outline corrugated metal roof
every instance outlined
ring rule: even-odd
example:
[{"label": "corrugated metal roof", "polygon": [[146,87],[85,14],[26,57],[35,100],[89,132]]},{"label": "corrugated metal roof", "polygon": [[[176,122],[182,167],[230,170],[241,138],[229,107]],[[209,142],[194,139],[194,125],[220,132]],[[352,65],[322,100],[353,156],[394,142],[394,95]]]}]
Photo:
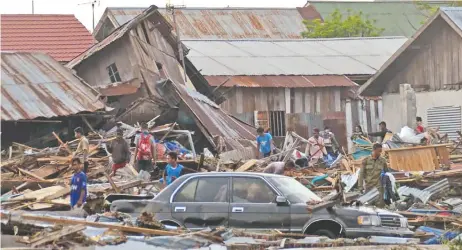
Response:
[{"label": "corrugated metal roof", "polygon": [[[301,34],[305,29],[302,20],[307,19],[321,18],[319,14],[312,6],[300,8],[186,8],[176,10],[177,23],[180,30],[182,39],[232,39],[255,38],[288,39],[301,38]],[[114,26],[118,27],[126,23],[144,10],[143,8],[107,8],[105,13],[95,29],[94,35],[97,34],[107,16]],[[172,14],[167,12],[166,9],[159,9],[163,16],[172,24]]]},{"label": "corrugated metal roof", "polygon": [[1,66],[1,112],[2,110],[1,120],[11,121],[13,120],[32,119],[40,117],[51,118],[49,117],[64,116],[74,114],[85,111],[94,111],[104,108],[104,104],[98,100],[97,93],[84,83],[68,69],[48,55],[41,53],[16,53],[2,52],[1,57],[2,61]]},{"label": "corrugated metal roof", "polygon": [[460,30],[462,30],[462,8],[460,7],[441,7],[440,10],[449,17]]},{"label": "corrugated metal roof", "polygon": [[343,38],[325,39],[259,40],[188,40],[182,42],[190,49],[188,57],[204,76],[237,75],[358,75],[373,75],[393,53],[404,44],[407,39],[403,37],[379,37],[377,38]]},{"label": "corrugated metal roof", "polygon": [[235,86],[242,87],[282,87],[299,88],[322,87],[353,87],[358,85],[346,77],[341,75],[334,75],[312,76],[302,75],[300,76],[230,76],[205,76],[206,79],[211,86],[219,86],[226,81],[226,83],[222,86],[229,87]]}]

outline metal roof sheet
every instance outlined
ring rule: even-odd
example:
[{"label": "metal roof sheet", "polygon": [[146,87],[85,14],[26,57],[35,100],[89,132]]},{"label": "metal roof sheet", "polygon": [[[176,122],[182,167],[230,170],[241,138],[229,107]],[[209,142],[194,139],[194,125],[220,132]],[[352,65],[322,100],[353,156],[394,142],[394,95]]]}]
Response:
[{"label": "metal roof sheet", "polygon": [[1,112],[2,110],[1,120],[11,121],[12,120],[33,119],[39,117],[44,117],[48,118],[53,117],[70,115],[85,111],[94,111],[104,108],[104,104],[98,100],[96,91],[92,89],[65,67],[48,55],[41,53],[29,53],[23,52],[19,53],[7,52],[2,52],[1,55],[2,62],[1,67]]},{"label": "metal roof sheet", "polygon": [[357,75],[361,74],[370,75],[374,74],[383,64],[407,39],[403,37],[381,37],[377,38],[345,38],[323,39],[269,40],[264,39],[256,40],[184,40],[183,42],[190,50],[188,57],[195,66],[200,69],[202,74],[207,76],[220,75]]},{"label": "metal roof sheet", "polygon": [[[254,38],[282,38],[286,39],[301,38],[301,34],[305,29],[302,20],[307,19],[321,18],[319,14],[312,6],[299,8],[191,8],[177,9],[176,12],[177,23],[180,30],[182,39],[231,39]],[[142,13],[143,8],[107,8],[105,14],[99,22],[95,30],[95,35],[101,27],[106,15],[116,28],[124,24],[129,21],[137,15]],[[173,23],[171,14],[164,9],[158,9],[169,22]]]},{"label": "metal roof sheet", "polygon": [[461,31],[462,29],[462,8],[460,7],[441,7],[440,10],[448,16]]},{"label": "metal roof sheet", "polygon": [[341,75],[332,75],[314,76],[300,75],[298,76],[224,76],[205,76],[208,82],[212,86],[219,86],[226,81],[226,83],[222,86],[229,87],[235,86],[242,87],[282,87],[299,88],[322,87],[354,87],[358,85],[346,77]]}]

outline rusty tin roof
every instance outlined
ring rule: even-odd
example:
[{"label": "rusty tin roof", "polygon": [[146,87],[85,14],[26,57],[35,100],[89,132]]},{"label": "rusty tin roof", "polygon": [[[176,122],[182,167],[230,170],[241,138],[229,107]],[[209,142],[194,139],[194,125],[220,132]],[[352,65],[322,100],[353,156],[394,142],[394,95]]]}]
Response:
[{"label": "rusty tin roof", "polygon": [[62,65],[47,54],[37,52],[33,53],[23,52],[2,52],[1,57],[2,61],[1,66],[1,120],[8,121],[32,119],[40,117],[48,118],[53,117],[70,115],[85,111],[94,111],[104,108],[104,104],[98,100],[98,93],[90,87],[81,79],[74,75],[69,69]]},{"label": "rusty tin roof", "polygon": [[[181,39],[233,39],[262,38],[297,39],[302,38],[301,34],[305,29],[303,22],[304,19],[310,19],[321,18],[320,14],[312,6],[297,8],[189,8],[179,9],[175,11],[178,26],[181,31]],[[116,28],[128,22],[142,12],[145,8],[107,8],[95,29],[94,34],[96,37],[104,22],[109,22]],[[169,23],[173,24],[172,14],[167,12],[165,8],[159,8],[159,10]]]}]

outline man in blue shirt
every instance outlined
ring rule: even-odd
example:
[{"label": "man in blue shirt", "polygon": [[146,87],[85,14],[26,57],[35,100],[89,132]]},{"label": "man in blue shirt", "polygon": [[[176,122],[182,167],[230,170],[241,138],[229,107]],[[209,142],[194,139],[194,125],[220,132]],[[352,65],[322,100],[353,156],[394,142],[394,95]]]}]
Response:
[{"label": "man in blue shirt", "polygon": [[161,179],[161,183],[165,183],[166,185],[165,186],[169,185],[175,180],[179,177],[181,176],[183,168],[185,168],[180,164],[178,164],[177,159],[178,161],[178,157],[176,152],[170,151],[172,152],[168,152],[167,157],[167,163],[168,163],[163,174],[163,178]]},{"label": "man in blue shirt", "polygon": [[82,205],[86,202],[87,190],[87,178],[86,174],[82,171],[82,166],[81,162],[79,158],[73,158],[71,163],[74,171],[71,181],[70,201],[71,209],[72,209],[76,207],[82,207]]},{"label": "man in blue shirt", "polygon": [[[268,133],[265,133],[263,128],[261,127],[260,126],[257,130],[257,133],[258,135],[256,139],[257,141],[257,147],[259,150],[259,152],[263,154],[263,157],[267,157],[271,155],[272,136]],[[259,154],[257,152],[257,158],[259,158]]]}]

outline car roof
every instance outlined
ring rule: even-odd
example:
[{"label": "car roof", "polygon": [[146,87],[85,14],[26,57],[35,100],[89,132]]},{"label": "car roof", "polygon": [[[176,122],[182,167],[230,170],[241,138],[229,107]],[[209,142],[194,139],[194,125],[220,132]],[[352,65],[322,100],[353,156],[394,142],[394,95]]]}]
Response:
[{"label": "car roof", "polygon": [[193,173],[184,175],[182,175],[186,177],[199,176],[208,176],[219,177],[217,176],[226,177],[238,176],[261,177],[287,177],[285,176],[279,175],[266,173],[252,172],[202,172],[200,173]]}]

